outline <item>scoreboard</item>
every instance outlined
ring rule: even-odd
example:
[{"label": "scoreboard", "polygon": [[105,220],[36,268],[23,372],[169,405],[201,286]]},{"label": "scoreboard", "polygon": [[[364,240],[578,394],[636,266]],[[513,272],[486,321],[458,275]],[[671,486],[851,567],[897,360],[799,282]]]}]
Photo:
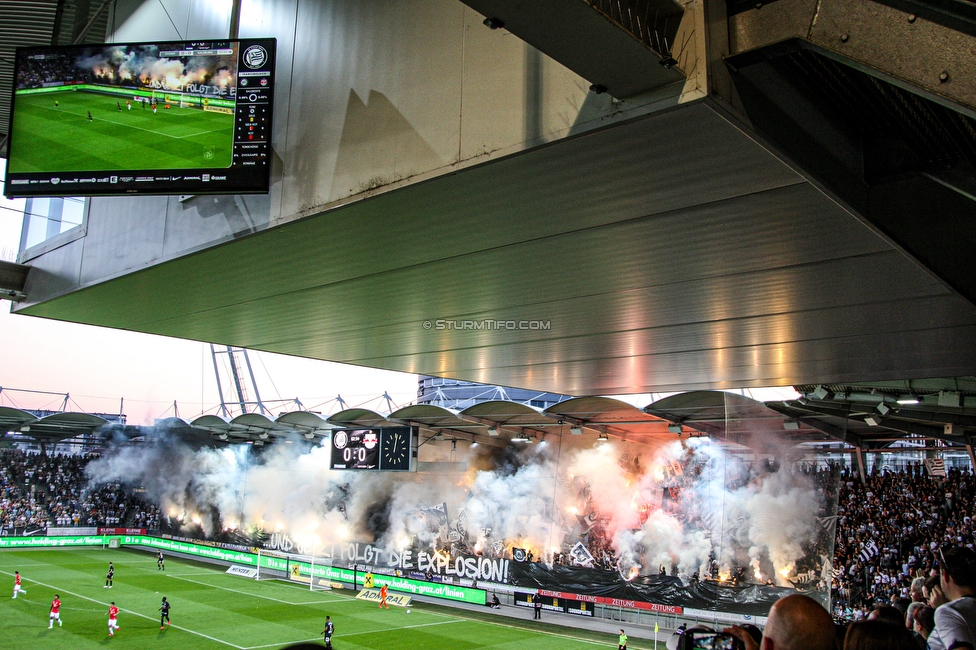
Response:
[{"label": "scoreboard", "polygon": [[345,470],[410,471],[416,447],[417,430],[410,427],[393,427],[389,428],[333,430],[331,441],[330,469]]}]

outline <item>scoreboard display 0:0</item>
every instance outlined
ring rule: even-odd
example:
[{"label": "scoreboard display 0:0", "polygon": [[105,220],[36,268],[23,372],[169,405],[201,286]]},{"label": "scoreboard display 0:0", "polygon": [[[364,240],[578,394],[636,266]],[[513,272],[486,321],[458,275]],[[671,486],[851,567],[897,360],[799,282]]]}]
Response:
[{"label": "scoreboard display 0:0", "polygon": [[337,430],[332,433],[331,469],[345,470],[350,469],[378,469],[379,463],[380,444],[379,431],[367,429],[365,430]]}]

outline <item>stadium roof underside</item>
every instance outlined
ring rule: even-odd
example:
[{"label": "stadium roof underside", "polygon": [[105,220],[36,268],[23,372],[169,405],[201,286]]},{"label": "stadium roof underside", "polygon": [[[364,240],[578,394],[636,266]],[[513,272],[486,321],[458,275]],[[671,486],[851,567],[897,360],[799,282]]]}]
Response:
[{"label": "stadium roof underside", "polygon": [[109,421],[97,415],[74,412],[59,412],[41,417],[27,411],[10,407],[0,406],[0,431],[7,433],[17,433],[41,443],[57,443],[63,440],[91,434],[103,428]]},{"label": "stadium roof underside", "polygon": [[[800,443],[842,443],[863,450],[887,450],[910,438],[916,449],[968,450],[972,442],[962,427],[976,425],[976,381],[934,381],[903,384],[797,387],[804,397],[794,400],[764,403],[732,392],[694,391],[665,397],[641,409],[608,397],[582,397],[564,401],[544,410],[508,400],[485,401],[460,411],[426,404],[406,406],[386,415],[364,408],[347,409],[328,416],[308,411],[286,412],[275,418],[252,412],[229,419],[207,414],[190,420],[174,417],[158,421],[154,427],[120,427],[90,414],[60,413],[39,419],[21,410],[0,406],[0,427],[41,442],[54,443],[93,432],[99,445],[133,438],[142,441],[172,435],[193,446],[237,444],[269,445],[278,442],[306,442],[319,445],[334,429],[415,426],[421,430],[421,442],[455,439],[502,447],[516,442],[553,441],[565,436],[582,441],[616,440],[655,445],[680,438],[702,436],[764,452],[772,440]],[[917,404],[902,404],[909,395],[918,400]]]},{"label": "stadium roof underside", "polygon": [[[181,230],[182,207],[171,220],[150,213],[159,238],[147,243],[148,228],[122,200],[79,240],[36,259],[18,313],[374,367],[575,395],[612,394],[890,380],[976,374],[976,278],[970,264],[976,229],[976,98],[972,80],[976,20],[947,21],[925,9],[945,2],[907,1],[707,3],[716,22],[693,31],[714,60],[696,59],[696,70],[708,72],[703,97],[594,129],[455,168],[442,167],[401,184],[374,185],[329,204],[315,200],[265,229],[162,258],[197,226]],[[595,84],[587,102],[617,84],[650,78],[604,53],[628,56],[634,44],[609,35],[585,42],[577,38],[580,23],[538,13],[563,3],[464,0],[504,24],[509,32]],[[789,403],[775,407],[802,430],[842,439],[876,431],[858,410]],[[303,146],[308,123],[291,123],[280,194],[325,197],[307,169],[340,166]],[[264,422],[247,421],[221,431],[226,437],[271,431]],[[503,427],[542,426],[531,413],[513,410]],[[901,416],[892,424],[933,434],[938,427]],[[212,210],[233,222],[234,200],[214,198]],[[607,431],[647,425],[621,411]],[[344,424],[382,423],[374,413],[349,412]],[[591,34],[602,34],[606,17],[581,13]],[[120,242],[146,255],[117,266]],[[416,410],[415,417],[454,422],[445,414]],[[535,323],[539,327],[493,328],[484,323]],[[650,65],[667,84],[670,74],[655,60]],[[604,71],[586,67],[596,61],[610,62]],[[707,404],[701,416],[717,427]],[[840,39],[854,25],[861,36]],[[550,417],[572,423],[573,413]],[[906,6],[920,17],[906,20]]]}]

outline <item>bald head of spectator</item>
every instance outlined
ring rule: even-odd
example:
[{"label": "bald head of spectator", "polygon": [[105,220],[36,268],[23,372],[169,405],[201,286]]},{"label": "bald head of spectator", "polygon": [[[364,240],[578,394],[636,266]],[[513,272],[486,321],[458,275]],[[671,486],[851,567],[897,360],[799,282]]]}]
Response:
[{"label": "bald head of spectator", "polygon": [[835,626],[829,613],[816,601],[806,595],[789,595],[776,602],[770,610],[763,638],[762,650],[833,650],[835,638]]}]

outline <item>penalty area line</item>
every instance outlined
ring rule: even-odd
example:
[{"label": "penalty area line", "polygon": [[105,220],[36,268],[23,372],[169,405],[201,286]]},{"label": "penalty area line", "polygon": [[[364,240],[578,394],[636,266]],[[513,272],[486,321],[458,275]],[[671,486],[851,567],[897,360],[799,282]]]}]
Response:
[{"label": "penalty area line", "polygon": [[247,596],[265,599],[288,605],[310,605],[324,603],[339,602],[344,599],[334,599],[298,602],[281,599],[273,597],[220,586],[205,582],[190,579],[170,574],[169,577],[209,587],[215,589],[227,591]]},{"label": "penalty area line", "polygon": [[[379,630],[372,630],[348,633],[349,634],[343,634],[341,638],[345,638],[355,636],[367,634],[381,634],[387,632],[395,632],[401,630],[456,623],[461,621],[443,621],[441,622],[427,623],[412,625],[386,628]],[[281,642],[277,643],[247,647],[242,650],[257,650],[270,647],[280,646]],[[308,639],[288,642],[290,644],[301,643],[305,643],[318,640],[323,635]]]},{"label": "penalty area line", "polygon": [[[108,607],[107,603],[79,594],[49,584],[34,580],[28,580],[31,582],[55,590],[56,592],[63,593]],[[215,642],[235,648],[238,650],[246,650],[244,647],[183,627],[175,625],[170,625],[170,627],[202,637]],[[119,608],[120,611],[145,619],[155,622],[155,617],[151,617],[129,609]],[[14,574],[0,570],[0,573],[10,576]]]},{"label": "penalty area line", "polygon": [[[417,610],[427,614],[435,616],[447,617],[470,622],[482,623],[530,632],[547,636],[558,637],[592,645],[606,645],[605,641],[596,641],[559,633],[544,631],[532,630],[531,628],[503,623],[494,621],[485,621],[480,619],[428,611],[424,610]],[[610,632],[606,634],[613,636]]]}]

